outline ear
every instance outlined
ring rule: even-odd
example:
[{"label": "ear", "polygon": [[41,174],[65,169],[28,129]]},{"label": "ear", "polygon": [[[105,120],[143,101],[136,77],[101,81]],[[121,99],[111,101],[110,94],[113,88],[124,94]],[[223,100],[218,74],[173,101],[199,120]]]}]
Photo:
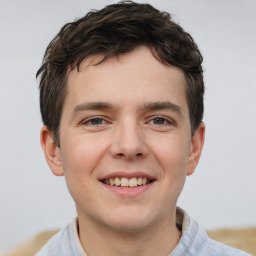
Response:
[{"label": "ear", "polygon": [[46,126],[43,126],[40,133],[40,138],[41,144],[45,157],[46,160],[53,174],[57,176],[63,176],[64,174],[63,168],[62,165],[61,154],[60,149],[54,142],[52,133],[50,132]]},{"label": "ear", "polygon": [[187,175],[192,175],[199,161],[201,154],[204,142],[205,134],[205,125],[202,121],[201,123],[195,132],[192,138],[191,143],[189,156],[188,163],[188,168]]}]

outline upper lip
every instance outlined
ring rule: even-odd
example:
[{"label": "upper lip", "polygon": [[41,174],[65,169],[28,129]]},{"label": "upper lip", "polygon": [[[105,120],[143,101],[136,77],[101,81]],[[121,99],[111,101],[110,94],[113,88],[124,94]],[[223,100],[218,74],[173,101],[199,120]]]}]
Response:
[{"label": "upper lip", "polygon": [[100,180],[104,180],[117,177],[125,177],[129,179],[134,177],[138,178],[140,177],[144,177],[150,180],[155,180],[157,179],[153,176],[143,172],[124,172],[120,171],[122,172],[113,172],[103,176],[98,179]]}]

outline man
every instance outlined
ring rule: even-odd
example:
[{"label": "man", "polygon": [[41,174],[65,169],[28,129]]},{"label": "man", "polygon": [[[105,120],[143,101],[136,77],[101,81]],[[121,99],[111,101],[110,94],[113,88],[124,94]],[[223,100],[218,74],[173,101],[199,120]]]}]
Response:
[{"label": "man", "polygon": [[172,21],[168,13],[161,12],[149,5],[124,1],[114,5],[110,5],[99,11],[93,11],[75,22],[66,24],[48,46],[42,65],[37,74],[41,74],[40,87],[40,105],[44,125],[41,131],[41,142],[47,162],[54,174],[58,176],[65,176],[68,188],[75,202],[78,216],[77,220],[55,235],[37,255],[98,255],[132,255],[202,255],[248,255],[240,251],[215,242],[209,238],[204,230],[182,210],[175,206],[184,184],[186,176],[192,174],[199,160],[204,142],[205,127],[202,121],[204,88],[202,66],[202,56],[190,35]]}]

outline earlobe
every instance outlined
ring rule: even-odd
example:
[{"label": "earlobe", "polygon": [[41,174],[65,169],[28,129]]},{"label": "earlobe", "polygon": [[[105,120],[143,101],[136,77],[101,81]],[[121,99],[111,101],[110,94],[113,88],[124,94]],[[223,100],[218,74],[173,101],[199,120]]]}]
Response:
[{"label": "earlobe", "polygon": [[205,134],[205,125],[202,121],[201,123],[195,132],[193,137],[191,141],[191,145],[188,162],[188,168],[187,175],[192,175],[199,161],[201,154],[204,142]]},{"label": "earlobe", "polygon": [[46,160],[50,168],[54,175],[59,176],[63,176],[64,174],[62,164],[60,149],[55,143],[53,139],[52,133],[50,132],[46,126],[43,126],[40,133],[40,138],[41,144],[45,157]]}]

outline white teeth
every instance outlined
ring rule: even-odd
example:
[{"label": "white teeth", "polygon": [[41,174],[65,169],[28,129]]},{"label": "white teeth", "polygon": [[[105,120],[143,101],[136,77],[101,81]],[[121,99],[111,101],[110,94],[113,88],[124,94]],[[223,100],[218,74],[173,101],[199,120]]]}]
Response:
[{"label": "white teeth", "polygon": [[139,185],[142,185],[142,177],[139,177],[137,181],[138,186]]},{"label": "white teeth", "polygon": [[110,180],[110,185],[114,185],[115,183],[114,179],[112,178],[108,179]]},{"label": "white teeth", "polygon": [[121,185],[122,187],[127,186],[128,186],[129,183],[128,178],[122,177],[121,180]]},{"label": "white teeth", "polygon": [[111,178],[103,180],[103,184],[104,183],[108,185],[114,186],[129,187],[134,187],[148,184],[151,181],[145,177],[137,177],[139,178],[134,177],[129,179],[125,177],[113,177],[115,178]]},{"label": "white teeth", "polygon": [[120,186],[121,184],[120,178],[119,177],[115,177],[115,180],[114,181],[116,186]]},{"label": "white teeth", "polygon": [[133,177],[135,178],[131,178],[129,181],[129,187],[133,187],[137,186],[137,178]]}]

